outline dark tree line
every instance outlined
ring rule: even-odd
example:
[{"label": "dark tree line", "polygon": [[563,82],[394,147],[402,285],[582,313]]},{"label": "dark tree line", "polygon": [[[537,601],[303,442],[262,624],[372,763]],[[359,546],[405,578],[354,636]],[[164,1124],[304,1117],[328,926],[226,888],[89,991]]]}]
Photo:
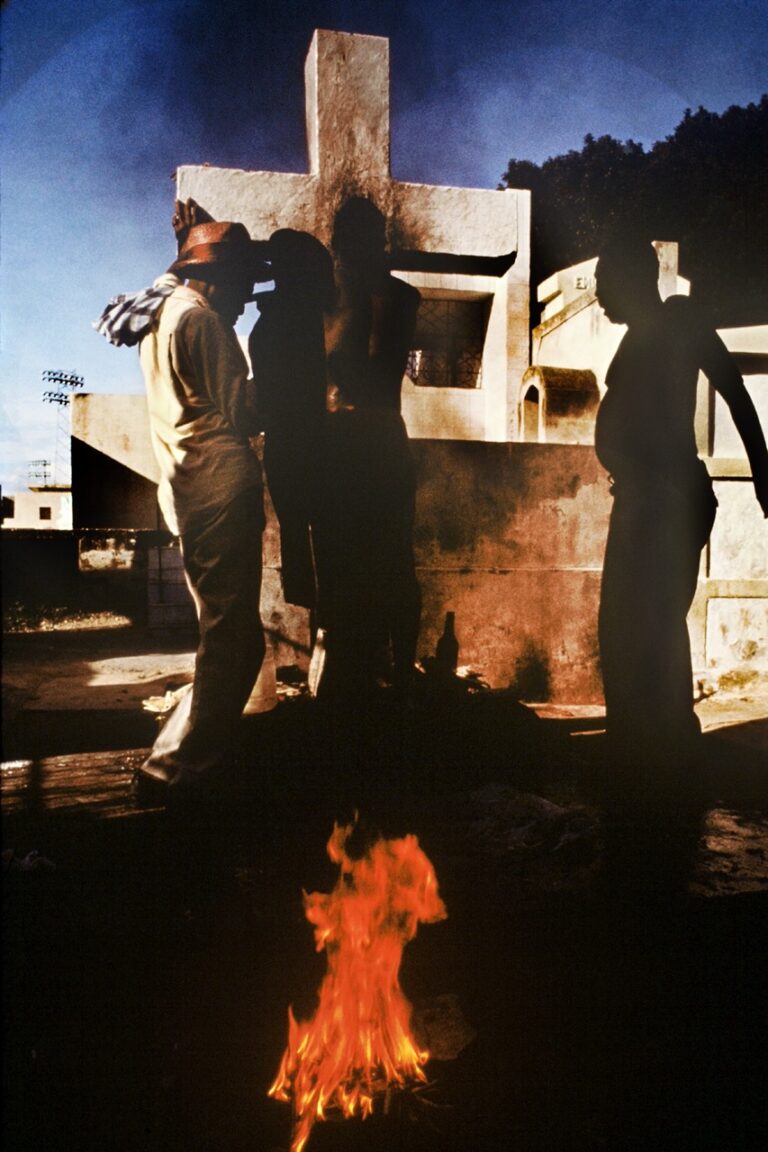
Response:
[{"label": "dark tree line", "polygon": [[649,239],[678,240],[680,247],[680,273],[692,281],[692,292],[720,326],[768,322],[768,94],[757,103],[731,107],[721,114],[687,110],[674,133],[648,150],[632,140],[621,142],[609,136],[585,136],[583,149],[548,159],[542,164],[511,160],[499,187],[532,189],[532,287],[555,271],[598,254],[602,239],[616,231],[639,233]]}]

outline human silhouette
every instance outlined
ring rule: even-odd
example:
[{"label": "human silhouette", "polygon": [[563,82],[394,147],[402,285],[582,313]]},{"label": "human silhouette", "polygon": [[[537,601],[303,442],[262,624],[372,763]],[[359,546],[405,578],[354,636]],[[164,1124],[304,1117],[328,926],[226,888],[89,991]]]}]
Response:
[{"label": "human silhouette", "polygon": [[378,652],[389,649],[393,685],[399,695],[408,691],[413,672],[420,617],[420,591],[415,572],[412,541],[414,509],[415,473],[401,411],[400,390],[414,331],[420,297],[418,291],[390,274],[387,260],[385,219],[369,199],[353,196],[342,205],[335,218],[332,246],[336,264],[337,308],[326,327],[329,384],[326,453],[324,557],[321,562],[321,585],[325,576],[326,595],[321,597],[328,634],[327,688],[342,696],[366,693],[376,685]]},{"label": "human silhouette", "polygon": [[317,611],[317,589],[313,534],[317,529],[317,510],[326,406],[326,372],[323,316],[333,308],[335,297],[333,265],[329,251],[309,233],[282,228],[271,235],[266,247],[275,285],[274,291],[256,295],[260,316],[249,337],[249,350],[256,393],[256,405],[265,435],[264,458],[268,486],[280,527],[282,584],[285,601]]},{"label": "human silhouette", "polygon": [[608,319],[628,326],[608,370],[605,395],[598,411],[595,440],[597,455],[611,476],[613,503],[605,554],[599,615],[599,637],[612,767],[621,788],[633,788],[648,796],[686,785],[697,757],[700,727],[694,711],[691,659],[686,617],[695,593],[701,551],[713,527],[717,503],[705,464],[698,458],[694,427],[697,379],[700,369],[727,404],[749,457],[756,495],[764,514],[768,515],[768,452],[756,412],[736,365],[720,338],[688,297],[673,296],[662,302],[658,290],[658,259],[651,243],[625,239],[605,245],[596,268],[596,295]]}]

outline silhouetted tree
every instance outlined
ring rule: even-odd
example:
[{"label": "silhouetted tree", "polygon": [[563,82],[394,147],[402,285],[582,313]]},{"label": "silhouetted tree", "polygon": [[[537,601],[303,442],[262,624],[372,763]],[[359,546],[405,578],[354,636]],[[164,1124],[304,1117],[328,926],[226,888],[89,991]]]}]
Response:
[{"label": "silhouetted tree", "polygon": [[532,276],[534,317],[536,284],[554,271],[597,254],[603,239],[617,231],[639,231],[649,238],[679,241],[681,273],[691,279],[696,296],[719,325],[768,321],[768,94],[756,104],[731,107],[721,114],[689,109],[673,133],[646,152],[640,143],[586,135],[582,149],[548,159],[542,164],[511,160],[499,187],[531,188],[533,199]]}]

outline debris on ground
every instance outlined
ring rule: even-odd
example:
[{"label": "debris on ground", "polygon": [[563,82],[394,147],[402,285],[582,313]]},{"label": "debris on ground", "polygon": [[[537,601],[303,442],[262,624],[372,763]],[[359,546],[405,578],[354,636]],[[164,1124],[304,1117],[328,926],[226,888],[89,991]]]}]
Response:
[{"label": "debris on ground", "polygon": [[698,865],[693,878],[692,890],[698,895],[711,896],[765,891],[768,886],[768,819],[763,813],[741,813],[723,808],[714,808],[706,815]]},{"label": "debris on ground", "polygon": [[458,1056],[476,1037],[476,1032],[466,1020],[457,995],[452,992],[436,996],[416,1006],[412,1016],[413,1029],[418,1040],[430,1053],[430,1058],[441,1061],[455,1060]]},{"label": "debris on ground", "polygon": [[469,827],[469,838],[479,849],[493,854],[504,855],[510,853],[543,854],[556,852],[577,841],[592,841],[597,833],[597,819],[582,806],[561,806],[540,796],[520,791],[508,786],[492,783],[471,795],[471,801],[478,816]]},{"label": "debris on ground", "polygon": [[452,693],[457,696],[462,696],[491,691],[490,687],[480,671],[468,665],[461,665],[454,670],[448,667],[437,657],[423,656],[416,666],[417,678],[414,686],[417,692],[427,690],[438,691],[443,694]]},{"label": "debris on ground", "polygon": [[174,689],[170,688],[161,696],[157,695],[149,697],[143,700],[143,709],[160,717],[165,717],[181,700],[192,689],[192,684],[188,683]]},{"label": "debris on ground", "polygon": [[35,850],[31,850],[24,857],[19,857],[14,849],[7,849],[2,852],[3,873],[11,871],[29,872],[52,871],[56,869],[56,864]]}]

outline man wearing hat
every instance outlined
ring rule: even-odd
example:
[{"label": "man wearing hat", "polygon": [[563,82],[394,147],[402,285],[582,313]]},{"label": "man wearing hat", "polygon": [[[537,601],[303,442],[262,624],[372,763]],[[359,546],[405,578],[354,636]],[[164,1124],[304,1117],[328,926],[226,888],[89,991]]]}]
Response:
[{"label": "man wearing hat", "polygon": [[270,279],[258,245],[240,223],[211,221],[191,203],[178,205],[174,225],[179,241],[179,257],[148,291],[113,301],[96,326],[114,343],[137,343],[146,386],[153,446],[160,470],[158,500],[169,529],[180,537],[185,571],[200,621],[193,686],[172,712],[134,782],[139,804],[162,802],[196,793],[228,754],[237,723],[258,675],[265,649],[259,609],[262,572],[263,490],[260,464],[248,441],[257,430],[247,396],[248,367],[233,328],[252,294],[254,281]]}]

